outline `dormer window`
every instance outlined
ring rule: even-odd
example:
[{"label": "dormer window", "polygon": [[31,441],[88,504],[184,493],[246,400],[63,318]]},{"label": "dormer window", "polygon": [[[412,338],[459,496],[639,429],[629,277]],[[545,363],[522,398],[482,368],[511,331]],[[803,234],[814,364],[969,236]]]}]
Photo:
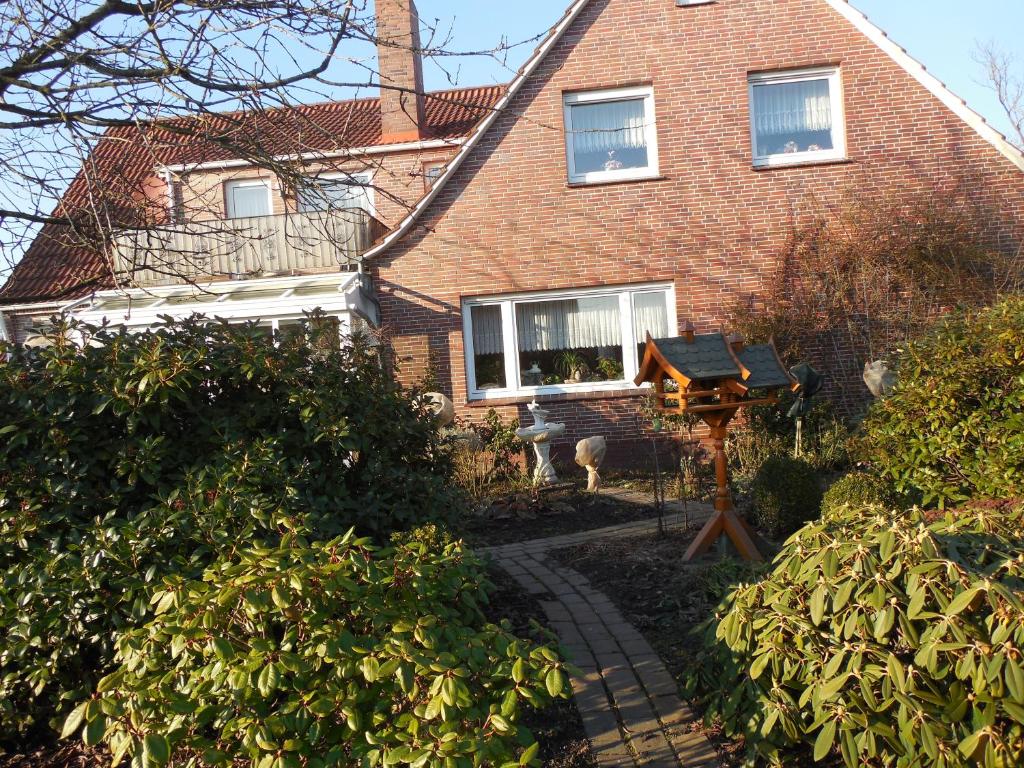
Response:
[{"label": "dormer window", "polygon": [[564,98],[564,116],[569,182],[575,184],[586,184],[650,178],[658,176],[658,157],[653,90],[650,86],[568,94]]},{"label": "dormer window", "polygon": [[749,82],[753,161],[756,167],[779,166],[844,159],[846,155],[846,145],[841,83],[839,68],[830,68],[750,75]]},{"label": "dormer window", "polygon": [[246,218],[271,215],[272,211],[271,189],[269,181],[265,179],[245,179],[225,182],[224,188],[226,215],[228,219]]}]

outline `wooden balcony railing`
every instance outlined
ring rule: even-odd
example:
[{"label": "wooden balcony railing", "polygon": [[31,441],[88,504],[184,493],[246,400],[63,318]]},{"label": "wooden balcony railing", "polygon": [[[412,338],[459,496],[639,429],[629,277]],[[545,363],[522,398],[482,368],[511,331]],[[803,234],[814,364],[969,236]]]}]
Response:
[{"label": "wooden balcony railing", "polygon": [[140,287],[160,286],[223,279],[239,279],[351,269],[359,258],[385,230],[384,226],[361,208],[323,212],[309,212],[257,217],[204,221],[144,230],[124,230],[114,235],[114,268],[127,283]]}]

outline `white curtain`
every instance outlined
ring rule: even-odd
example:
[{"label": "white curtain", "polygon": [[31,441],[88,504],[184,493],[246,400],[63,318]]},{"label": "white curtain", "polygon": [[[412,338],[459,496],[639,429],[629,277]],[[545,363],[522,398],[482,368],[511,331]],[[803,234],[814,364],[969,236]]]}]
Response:
[{"label": "white curtain", "polygon": [[575,105],[571,106],[571,121],[573,136],[573,147],[576,153],[591,153],[646,148],[646,133],[644,123],[644,99],[631,100]]},{"label": "white curtain", "polygon": [[523,352],[601,347],[621,347],[622,343],[620,312],[618,297],[600,297],[525,303],[516,305],[519,350]]},{"label": "white curtain", "polygon": [[503,352],[502,326],[501,310],[500,306],[479,306],[471,308],[471,320],[473,343],[473,351],[475,355],[494,354],[499,354]]},{"label": "white curtain", "polygon": [[652,292],[633,294],[635,340],[637,344],[646,342],[646,334],[650,332],[654,339],[670,337],[668,321],[667,298],[666,292]]},{"label": "white curtain", "polygon": [[756,130],[760,136],[779,136],[797,133],[827,131],[832,129],[832,113],[829,80],[822,79],[798,82],[757,85],[753,88]]},{"label": "white curtain", "polygon": [[267,186],[263,184],[228,185],[229,203],[228,214],[230,218],[238,218],[262,216],[271,214],[269,191]]}]

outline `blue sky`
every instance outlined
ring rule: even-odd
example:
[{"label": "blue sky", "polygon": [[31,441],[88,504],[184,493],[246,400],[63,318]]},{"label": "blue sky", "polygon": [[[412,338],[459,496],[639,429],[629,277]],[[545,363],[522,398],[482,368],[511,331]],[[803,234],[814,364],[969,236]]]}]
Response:
[{"label": "blue sky", "polygon": [[[1019,71],[1024,71],[1024,0],[853,0],[853,5],[864,13],[960,96],[1004,133],[1008,132],[1008,124],[995,98],[985,86],[983,70],[972,58],[978,43],[991,41],[1019,58]],[[452,48],[456,50],[485,49],[496,45],[503,34],[511,41],[528,39],[545,30],[560,17],[568,0],[516,0],[512,3],[488,0],[416,0],[423,19],[439,19],[442,26],[452,26],[455,35]],[[509,67],[481,58],[459,60],[459,83],[469,85],[506,81],[533,49],[532,44],[509,53]],[[428,87],[446,88],[446,77],[435,68],[427,68]]]}]

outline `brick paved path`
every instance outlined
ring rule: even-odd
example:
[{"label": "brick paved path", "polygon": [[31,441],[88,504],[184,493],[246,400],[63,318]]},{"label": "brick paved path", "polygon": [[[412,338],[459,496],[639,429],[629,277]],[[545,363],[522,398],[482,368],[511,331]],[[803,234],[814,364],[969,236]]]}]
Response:
[{"label": "brick paved path", "polygon": [[[656,520],[646,520],[607,528],[483,549],[528,592],[539,598],[551,625],[581,675],[572,679],[574,696],[599,766],[669,768],[718,765],[716,752],[704,735],[687,731],[695,717],[689,707],[680,699],[676,683],[647,641],[627,622],[612,602],[577,572],[563,566],[547,556],[548,551],[608,536],[634,536],[657,529]],[[634,502],[651,503],[650,495],[612,490],[604,493]],[[709,507],[691,505],[690,523],[703,523],[711,513]],[[673,526],[683,524],[683,514],[666,515],[666,524]]]}]

